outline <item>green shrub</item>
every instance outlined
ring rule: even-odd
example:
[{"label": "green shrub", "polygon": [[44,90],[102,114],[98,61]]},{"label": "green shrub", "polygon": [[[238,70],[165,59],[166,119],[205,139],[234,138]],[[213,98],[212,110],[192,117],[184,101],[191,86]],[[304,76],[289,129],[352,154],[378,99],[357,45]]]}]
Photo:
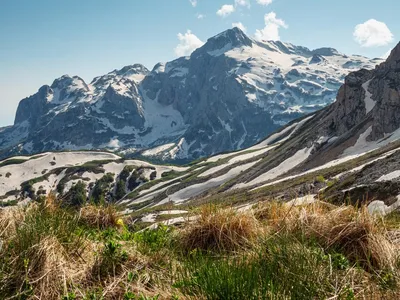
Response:
[{"label": "green shrub", "polygon": [[56,190],[57,188],[57,193],[62,194],[63,194],[65,187],[65,183],[62,181],[60,181],[57,185]]},{"label": "green shrub", "polygon": [[157,173],[158,172],[155,171],[151,172],[150,177],[150,179],[151,181],[156,179],[157,175]]},{"label": "green shrub", "polygon": [[128,257],[128,253],[122,249],[122,244],[113,239],[109,239],[104,242],[104,246],[101,252],[93,269],[95,275],[102,277],[109,276],[115,276],[120,270],[122,265],[127,261]]},{"label": "green shrub", "polygon": [[134,190],[138,185],[139,187],[139,183],[136,181],[138,180],[140,175],[139,174],[137,171],[138,170],[135,170],[130,177],[128,183],[128,188],[130,191]]},{"label": "green shrub", "polygon": [[135,168],[136,167],[132,166],[126,165],[128,166],[125,166],[121,173],[120,172],[119,179],[124,181],[126,182],[129,176]]},{"label": "green shrub", "polygon": [[126,190],[125,185],[126,185],[125,181],[121,180],[119,180],[117,184],[115,195],[116,200],[120,200],[121,199],[125,196],[126,192]]},{"label": "green shrub", "polygon": [[164,248],[171,242],[172,228],[161,224],[155,229],[146,229],[142,231],[138,232],[134,235],[134,239],[137,243],[139,248],[142,252],[149,253],[158,251]]},{"label": "green shrub", "polygon": [[33,187],[34,182],[33,181],[29,181],[27,182],[23,182],[25,183],[21,184],[21,190],[22,194],[24,194],[33,200],[37,199],[36,198],[36,193],[34,188]]},{"label": "green shrub", "polygon": [[65,203],[70,206],[75,207],[79,207],[85,204],[87,200],[86,189],[86,184],[82,181],[78,181],[76,184],[71,187],[70,191],[66,194],[65,199]]},{"label": "green shrub", "polygon": [[97,204],[101,203],[104,198],[106,197],[106,193],[108,192],[110,187],[110,183],[114,182],[114,174],[110,173],[106,173],[102,178],[97,181],[93,189],[92,194],[93,201]]}]

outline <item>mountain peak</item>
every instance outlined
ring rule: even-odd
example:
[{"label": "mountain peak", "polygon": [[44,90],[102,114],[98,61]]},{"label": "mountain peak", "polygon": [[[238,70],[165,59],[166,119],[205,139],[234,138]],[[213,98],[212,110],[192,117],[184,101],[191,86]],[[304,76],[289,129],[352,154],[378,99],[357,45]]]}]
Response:
[{"label": "mountain peak", "polygon": [[224,41],[226,44],[231,43],[233,47],[246,46],[250,46],[252,45],[252,41],[241,29],[237,27],[233,27],[233,28],[227,30],[209,39],[208,42],[213,40]]},{"label": "mountain peak", "polygon": [[78,76],[74,76],[72,77],[66,74],[67,75],[64,75],[59,78],[55,79],[51,86],[51,88],[57,88],[62,89],[68,86],[72,85],[76,85],[83,86],[87,89],[88,89],[86,84],[83,79]]},{"label": "mountain peak", "polygon": [[121,69],[116,71],[116,74],[122,76],[127,73],[134,74],[141,74],[146,75],[150,72],[144,65],[140,64],[132,64],[134,65],[129,65],[124,67]]},{"label": "mountain peak", "polygon": [[206,44],[198,49],[202,49],[208,52],[219,50],[223,52],[228,51],[231,49],[244,46],[252,46],[253,42],[240,28],[234,27],[223,32],[215,36],[208,39]]}]

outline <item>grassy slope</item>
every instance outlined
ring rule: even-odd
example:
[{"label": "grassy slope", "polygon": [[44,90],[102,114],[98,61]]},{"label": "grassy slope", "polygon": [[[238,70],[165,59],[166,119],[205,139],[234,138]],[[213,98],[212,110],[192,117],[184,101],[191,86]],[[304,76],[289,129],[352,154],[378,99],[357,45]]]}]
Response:
[{"label": "grassy slope", "polygon": [[0,210],[0,238],[2,242],[0,253],[0,298],[33,299],[216,299],[319,299],[327,298],[346,299],[378,298],[395,299],[400,295],[399,278],[398,237],[400,225],[399,213],[394,213],[386,218],[372,217],[362,208],[319,203],[298,207],[293,207],[273,202],[256,205],[251,211],[243,212],[207,205],[196,210],[197,220],[181,228],[161,226],[154,230],[137,231],[137,227],[129,219],[119,220],[114,207],[86,206],[74,211],[60,208],[54,198],[48,198],[45,203],[31,205],[25,208]]}]

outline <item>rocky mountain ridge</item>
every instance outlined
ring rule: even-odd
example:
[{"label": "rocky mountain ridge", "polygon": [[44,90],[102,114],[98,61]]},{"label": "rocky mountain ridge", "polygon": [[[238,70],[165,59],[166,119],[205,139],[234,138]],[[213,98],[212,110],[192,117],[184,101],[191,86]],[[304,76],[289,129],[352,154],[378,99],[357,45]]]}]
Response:
[{"label": "rocky mountain ridge", "polygon": [[17,154],[28,154],[58,150],[99,149],[112,149],[126,155],[141,155],[147,158],[183,162],[225,151],[239,150],[250,146],[292,120],[319,109],[333,102],[337,91],[345,76],[352,70],[360,68],[372,69],[381,59],[372,60],[358,56],[347,56],[331,48],[324,48],[313,50],[281,42],[258,42],[248,37],[239,28],[233,28],[209,39],[205,45],[194,51],[190,57],[183,57],[164,64],[157,64],[151,71],[139,64],[128,66],[96,78],[89,84],[79,77],[63,76],[55,80],[51,86],[44,86],[34,95],[22,100],[18,107],[14,125],[0,130],[0,157],[5,158]]},{"label": "rocky mountain ridge", "polygon": [[[337,101],[324,109],[293,121],[277,131],[261,142],[243,150],[221,154],[197,161],[183,167],[153,165],[139,161],[126,160],[114,154],[98,152],[47,153],[41,156],[8,159],[0,163],[0,186],[3,202],[26,199],[26,191],[38,190],[47,193],[63,182],[66,188],[61,192],[68,194],[68,189],[81,180],[88,182],[87,191],[89,197],[94,187],[105,177],[110,179],[107,194],[123,208],[125,213],[145,214],[171,203],[178,207],[183,204],[200,205],[205,203],[223,201],[234,205],[268,199],[288,200],[306,197],[314,197],[335,203],[352,202],[367,202],[375,209],[385,211],[400,206],[400,126],[395,119],[391,124],[392,116],[400,107],[400,43],[393,51],[388,60],[372,70],[359,70],[348,75],[338,93]],[[124,187],[123,193],[116,197],[116,186]],[[130,188],[128,183],[130,177],[135,179]],[[126,179],[121,185],[121,177]],[[127,167],[130,171],[125,175]]]}]

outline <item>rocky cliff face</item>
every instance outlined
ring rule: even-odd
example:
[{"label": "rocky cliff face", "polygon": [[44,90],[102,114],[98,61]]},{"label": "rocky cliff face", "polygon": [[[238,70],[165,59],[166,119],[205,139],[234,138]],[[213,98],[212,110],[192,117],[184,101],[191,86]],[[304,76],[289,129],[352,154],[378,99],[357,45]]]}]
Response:
[{"label": "rocky cliff face", "polygon": [[323,135],[331,137],[339,137],[359,129],[367,127],[368,131],[360,132],[365,134],[366,142],[370,142],[379,140],[393,134],[393,132],[400,128],[400,119],[398,118],[400,111],[400,43],[392,52],[387,61],[379,65],[374,70],[369,70],[363,69],[349,74],[345,79],[345,83],[339,90],[336,102],[327,109],[317,114],[315,118],[319,120],[319,135]]},{"label": "rocky cliff face", "polygon": [[[352,70],[360,68],[372,69],[380,60],[371,60],[358,56],[346,56],[331,48],[324,48],[313,50],[280,42],[257,42],[246,36],[240,29],[234,28],[209,39],[205,45],[193,52],[190,57],[183,57],[165,64],[159,63],[150,71],[138,64],[126,67],[95,78],[89,85],[77,76],[71,77],[66,75],[54,81],[53,85],[40,87],[38,93],[20,102],[13,126],[0,129],[0,157],[5,157],[18,153],[25,154],[64,149],[100,149],[109,148],[127,154],[134,153],[165,160],[186,161],[220,152],[242,149],[259,141],[264,137],[294,119],[315,111],[333,102],[344,77]],[[338,108],[336,119],[332,119],[334,131],[343,132],[362,117],[358,108],[347,105]],[[347,87],[340,92],[345,97],[356,97],[358,93],[365,93],[358,85],[371,75],[367,70],[347,78]],[[349,110],[355,113],[351,120],[340,122]],[[389,125],[381,124],[382,129],[373,129],[377,132],[384,132]],[[374,86],[379,83],[372,80],[369,85]]]}]

